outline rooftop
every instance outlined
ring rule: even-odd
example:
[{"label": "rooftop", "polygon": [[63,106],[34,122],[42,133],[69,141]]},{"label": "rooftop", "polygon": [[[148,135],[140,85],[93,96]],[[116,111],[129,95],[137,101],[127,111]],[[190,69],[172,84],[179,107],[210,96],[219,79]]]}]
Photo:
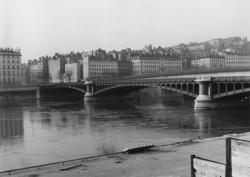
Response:
[{"label": "rooftop", "polygon": [[20,49],[19,48],[15,49],[11,48],[0,48],[0,54],[13,54],[11,55],[16,54],[17,55],[21,55]]}]

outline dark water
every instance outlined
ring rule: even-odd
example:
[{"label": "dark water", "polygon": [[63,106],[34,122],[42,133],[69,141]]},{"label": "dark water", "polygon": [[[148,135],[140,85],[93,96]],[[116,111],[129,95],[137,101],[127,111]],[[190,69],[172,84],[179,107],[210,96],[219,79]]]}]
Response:
[{"label": "dark water", "polygon": [[14,105],[4,106],[0,106],[0,170],[23,167],[37,164],[77,158],[101,153],[100,148],[104,146],[111,146],[118,151],[132,145],[151,143],[163,144],[178,141],[192,137],[201,136],[206,137],[217,136],[229,133],[245,132],[250,131],[250,109],[244,108],[227,109],[203,111],[193,111],[193,100],[181,97],[180,96],[159,90],[143,90],[128,97],[116,97],[102,98],[92,102],[87,103],[80,99],[75,100],[67,98],[61,100],[57,98],[51,100],[31,101],[22,101]]}]

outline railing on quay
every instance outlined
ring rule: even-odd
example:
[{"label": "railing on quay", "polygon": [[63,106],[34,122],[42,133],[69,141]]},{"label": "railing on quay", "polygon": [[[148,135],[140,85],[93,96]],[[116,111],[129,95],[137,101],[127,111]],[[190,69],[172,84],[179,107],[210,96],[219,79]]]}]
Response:
[{"label": "railing on quay", "polygon": [[[16,169],[12,169],[3,171],[0,171],[0,175],[2,174],[6,174],[11,175],[15,172],[20,172],[26,170],[33,170],[31,169],[37,170],[41,169],[41,167],[51,166],[56,165],[64,165],[67,163],[80,161],[82,162],[86,162],[91,159],[99,158],[104,157],[111,157],[111,156],[120,154],[124,153],[128,153],[128,152],[124,150],[122,151],[116,152],[102,155],[98,155],[94,156],[84,157],[76,159],[61,161],[57,162],[47,163],[39,165],[36,165],[28,167],[20,168]],[[153,148],[168,147],[181,145],[193,143],[195,140],[203,138],[201,136],[197,136],[189,139],[177,142],[165,144],[155,145],[154,144]]]},{"label": "railing on quay", "polygon": [[0,172],[0,174],[8,174],[10,175],[14,173],[12,172],[16,172],[21,171],[34,169],[38,170],[42,167],[56,165],[65,165],[67,163],[79,161],[84,162],[88,161],[90,159],[105,157],[114,155],[123,153],[121,152],[114,152],[116,153],[112,153],[105,155],[99,155],[87,157],[80,158],[76,159],[68,160],[57,162],[47,163],[39,165],[36,165],[28,167],[20,168],[16,169],[12,169],[3,171]]}]

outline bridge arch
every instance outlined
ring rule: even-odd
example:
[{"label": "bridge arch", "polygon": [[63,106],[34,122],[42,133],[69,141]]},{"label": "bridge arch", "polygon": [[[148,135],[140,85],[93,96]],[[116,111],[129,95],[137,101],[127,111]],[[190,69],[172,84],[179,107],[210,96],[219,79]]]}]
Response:
[{"label": "bridge arch", "polygon": [[87,91],[83,90],[83,89],[71,86],[66,86],[63,88],[68,88],[74,90],[76,90],[77,91],[85,94]]},{"label": "bridge arch", "polygon": [[199,96],[197,94],[189,92],[188,90],[183,90],[180,88],[171,87],[171,84],[169,85],[158,83],[153,83],[149,84],[143,83],[127,83],[125,84],[119,84],[110,86],[102,89],[95,92],[94,95],[99,95],[106,92],[116,89],[127,87],[137,87],[146,88],[144,87],[151,88],[159,88],[173,92],[182,94],[190,96],[195,98],[195,97]]},{"label": "bridge arch", "polygon": [[223,98],[224,97],[236,95],[244,93],[249,93],[250,92],[250,88],[245,88],[237,90],[221,93],[213,96],[214,99]]}]

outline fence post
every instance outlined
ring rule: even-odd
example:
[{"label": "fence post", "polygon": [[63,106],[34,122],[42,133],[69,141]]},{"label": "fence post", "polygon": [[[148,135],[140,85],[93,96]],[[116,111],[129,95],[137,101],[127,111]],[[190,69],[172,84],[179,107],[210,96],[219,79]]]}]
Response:
[{"label": "fence post", "polygon": [[231,138],[229,137],[230,138],[226,138],[226,177],[232,177],[232,163],[231,159],[232,161],[231,156],[232,158],[231,149]]},{"label": "fence post", "polygon": [[195,157],[195,155],[191,155],[191,177],[195,177],[195,170],[193,164],[193,160]]}]

